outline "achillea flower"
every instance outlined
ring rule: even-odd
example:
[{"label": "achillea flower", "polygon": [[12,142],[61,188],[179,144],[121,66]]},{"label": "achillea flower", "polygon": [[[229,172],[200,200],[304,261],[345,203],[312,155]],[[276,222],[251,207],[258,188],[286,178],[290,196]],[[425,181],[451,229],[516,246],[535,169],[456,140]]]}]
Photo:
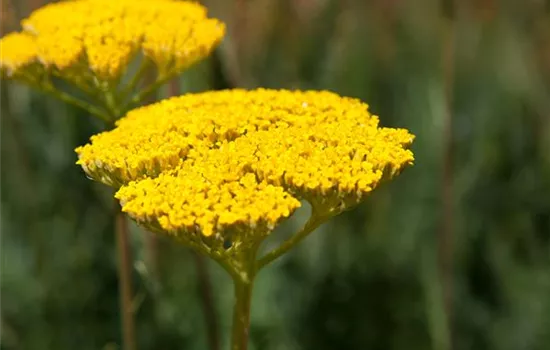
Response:
[{"label": "achillea flower", "polygon": [[378,118],[369,113],[365,103],[324,91],[292,91],[259,89],[254,91],[230,90],[183,95],[132,111],[119,121],[116,129],[92,137],[90,144],[77,148],[78,162],[90,177],[114,187],[122,186],[116,195],[121,202],[124,211],[139,222],[154,230],[178,237],[188,242],[204,237],[211,239],[210,244],[221,245],[227,238],[235,245],[252,244],[266,236],[279,221],[289,216],[300,204],[300,199],[309,201],[318,215],[329,217],[357,204],[383,180],[391,178],[413,162],[413,154],[408,148],[414,138],[406,129],[378,128]]},{"label": "achillea flower", "polygon": [[[111,81],[118,79],[136,53],[141,52],[157,66],[160,75],[175,75],[194,62],[208,55],[220,41],[225,31],[224,25],[219,20],[206,18],[206,9],[197,3],[168,0],[146,1],[142,0],[75,0],[49,4],[32,13],[30,17],[22,21],[23,32],[9,34],[1,40],[0,68],[3,75],[28,81],[30,74],[34,77],[40,74],[49,73],[71,80],[86,78],[91,83],[94,77],[100,80]],[[29,72],[25,69],[34,65],[40,68]]]},{"label": "achillea flower", "polygon": [[34,37],[26,33],[15,33],[15,32],[7,35],[0,40],[0,65],[3,74],[5,71],[8,75],[12,75],[16,71],[22,70],[35,62],[37,53]]}]

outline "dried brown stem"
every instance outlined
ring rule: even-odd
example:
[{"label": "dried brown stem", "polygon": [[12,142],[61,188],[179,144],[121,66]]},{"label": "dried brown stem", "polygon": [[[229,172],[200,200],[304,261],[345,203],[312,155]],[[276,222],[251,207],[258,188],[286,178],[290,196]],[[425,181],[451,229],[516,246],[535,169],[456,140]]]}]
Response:
[{"label": "dried brown stem", "polygon": [[207,334],[209,346],[209,349],[214,350],[218,350],[220,347],[219,334],[217,320],[217,314],[213,299],[212,286],[210,278],[205,261],[203,256],[197,253],[193,252],[197,272],[197,276],[199,280],[199,287],[201,300],[201,304],[206,325]]},{"label": "dried brown stem", "polygon": [[444,17],[442,41],[442,53],[441,57],[442,61],[445,107],[443,119],[443,148],[441,196],[443,214],[440,234],[438,242],[438,250],[439,272],[443,296],[442,297],[443,307],[445,314],[448,339],[446,340],[447,350],[452,349],[452,319],[453,297],[452,293],[453,289],[453,253],[454,249],[453,244],[454,239],[453,190],[453,128],[452,99],[454,80],[454,70],[455,40],[454,5],[451,0],[448,5],[449,7],[449,13]]},{"label": "dried brown stem", "polygon": [[115,202],[116,214],[116,227],[117,247],[119,259],[119,290],[121,317],[121,322],[123,334],[123,350],[136,350],[135,323],[133,306],[132,302],[133,298],[132,283],[132,267],[131,263],[132,259],[129,243],[129,232],[127,220],[125,216],[120,210],[118,202]]},{"label": "dried brown stem", "polygon": [[225,56],[226,68],[226,72],[230,80],[235,83],[238,82],[242,84],[245,80],[243,74],[242,68],[243,52],[243,45],[244,37],[247,25],[247,11],[246,0],[235,0],[234,5],[234,9],[230,33],[232,37],[231,39],[232,45],[227,51]]},{"label": "dried brown stem", "polygon": [[4,1],[0,2],[0,17],[1,21],[0,26],[0,36],[4,36],[7,32],[8,33],[17,29],[17,17],[15,8],[11,0],[7,0],[9,1]]}]

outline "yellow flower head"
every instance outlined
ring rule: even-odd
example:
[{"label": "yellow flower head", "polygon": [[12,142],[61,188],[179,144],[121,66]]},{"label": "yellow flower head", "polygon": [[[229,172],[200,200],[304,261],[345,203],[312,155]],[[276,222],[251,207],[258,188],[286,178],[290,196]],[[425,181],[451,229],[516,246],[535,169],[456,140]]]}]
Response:
[{"label": "yellow flower head", "polygon": [[92,137],[90,144],[77,148],[78,162],[90,177],[114,187],[122,186],[116,196],[121,202],[124,211],[141,223],[152,229],[180,237],[215,237],[218,243],[237,232],[230,242],[247,242],[245,231],[262,238],[281,220],[289,216],[300,204],[300,200],[308,200],[318,214],[330,216],[355,205],[376,187],[382,180],[391,178],[413,162],[413,154],[408,148],[415,137],[404,129],[379,128],[377,117],[370,114],[365,103],[324,91],[294,91],[259,89],[254,91],[238,90],[214,91],[176,97],[132,111],[119,121],[115,129]]},{"label": "yellow flower head", "polygon": [[0,64],[3,73],[7,73],[7,75],[13,75],[14,72],[20,69],[23,69],[35,62],[37,52],[34,37],[26,33],[10,33],[1,39],[0,44]]},{"label": "yellow flower head", "polygon": [[49,4],[32,13],[29,18],[22,21],[23,32],[6,35],[1,41],[0,69],[9,76],[17,76],[26,66],[36,63],[48,70],[54,70],[63,76],[80,75],[90,72],[101,80],[110,80],[118,78],[124,71],[131,59],[140,51],[155,63],[160,72],[174,74],[209,54],[220,41],[224,34],[225,27],[219,20],[206,18],[206,9],[197,3],[170,0],[74,0]]}]

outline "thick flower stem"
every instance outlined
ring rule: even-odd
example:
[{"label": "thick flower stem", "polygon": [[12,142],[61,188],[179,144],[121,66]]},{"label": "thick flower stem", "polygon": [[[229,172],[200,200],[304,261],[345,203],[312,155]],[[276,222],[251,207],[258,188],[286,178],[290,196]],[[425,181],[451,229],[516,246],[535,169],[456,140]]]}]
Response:
[{"label": "thick flower stem", "polygon": [[132,304],[133,295],[132,288],[132,278],[131,253],[129,245],[129,236],[127,220],[125,216],[118,207],[118,203],[115,203],[116,212],[116,225],[117,247],[119,258],[119,293],[120,301],[121,321],[123,333],[123,350],[136,350],[135,326],[133,305]]},{"label": "thick flower stem", "polygon": [[239,278],[234,278],[235,301],[233,314],[233,318],[231,350],[247,350],[250,326],[250,317],[252,293],[254,277],[254,272],[250,273],[242,273]]}]

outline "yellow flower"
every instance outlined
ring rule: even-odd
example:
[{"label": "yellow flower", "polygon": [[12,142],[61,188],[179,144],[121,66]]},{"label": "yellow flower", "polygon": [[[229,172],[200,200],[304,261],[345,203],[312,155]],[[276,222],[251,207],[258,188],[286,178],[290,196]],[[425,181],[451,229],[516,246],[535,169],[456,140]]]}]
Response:
[{"label": "yellow flower", "polygon": [[0,66],[3,74],[13,75],[15,71],[25,68],[35,62],[37,52],[34,37],[26,33],[10,33],[1,39],[0,44]]},{"label": "yellow flower", "polygon": [[132,111],[118,122],[117,128],[92,137],[90,144],[77,148],[78,162],[90,177],[116,187],[122,186],[116,196],[121,202],[124,211],[139,222],[156,231],[170,234],[185,240],[202,236],[210,237],[220,245],[228,238],[233,244],[245,244],[262,238],[300,206],[300,200],[309,200],[317,214],[328,217],[357,204],[383,180],[391,178],[413,162],[413,154],[408,148],[415,137],[404,129],[379,128],[377,117],[370,114],[365,103],[324,91],[294,91],[261,89],[250,91],[239,89],[183,95]]},{"label": "yellow flower", "polygon": [[168,0],[158,0],[154,1],[142,0],[75,0],[49,4],[32,13],[29,18],[22,21],[23,32],[10,34],[1,39],[1,47],[0,68],[4,74],[21,78],[26,66],[36,63],[48,71],[52,70],[67,79],[82,78],[89,72],[100,80],[115,80],[123,74],[131,59],[140,51],[155,63],[161,75],[174,75],[193,63],[209,54],[222,39],[226,27],[218,20],[206,18],[206,9],[197,3]]}]

